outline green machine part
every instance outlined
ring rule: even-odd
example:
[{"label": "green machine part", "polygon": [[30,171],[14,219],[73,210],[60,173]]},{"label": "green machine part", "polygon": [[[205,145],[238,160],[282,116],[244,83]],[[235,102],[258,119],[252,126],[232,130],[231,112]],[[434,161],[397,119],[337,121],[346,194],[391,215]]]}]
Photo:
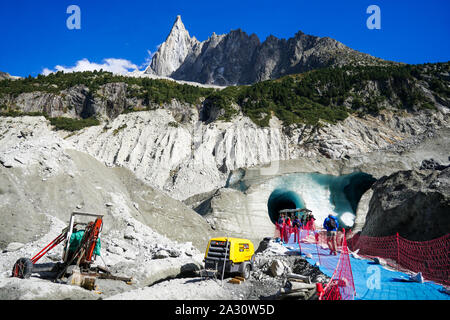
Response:
[{"label": "green machine part", "polygon": [[[84,235],[85,230],[79,230],[79,231],[72,233],[71,238],[70,236],[69,252],[75,252],[78,248],[79,247]],[[93,253],[98,256],[100,256],[101,243],[100,238],[98,238]]]}]

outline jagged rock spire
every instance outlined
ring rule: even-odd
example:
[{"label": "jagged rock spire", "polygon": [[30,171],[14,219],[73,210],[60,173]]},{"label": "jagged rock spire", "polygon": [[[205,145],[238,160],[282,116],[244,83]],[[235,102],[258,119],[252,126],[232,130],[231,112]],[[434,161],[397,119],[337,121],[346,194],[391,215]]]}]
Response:
[{"label": "jagged rock spire", "polygon": [[194,45],[198,42],[195,38],[191,38],[182,21],[180,15],[178,15],[166,40],[159,48],[157,53],[153,57],[150,65],[145,72],[162,76],[169,76],[181,66],[187,55],[191,52]]}]

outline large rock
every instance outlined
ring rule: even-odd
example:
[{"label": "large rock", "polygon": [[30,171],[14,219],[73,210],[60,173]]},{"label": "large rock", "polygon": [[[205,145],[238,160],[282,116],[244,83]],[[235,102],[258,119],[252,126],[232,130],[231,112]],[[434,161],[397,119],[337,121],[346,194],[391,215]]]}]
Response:
[{"label": "large rock", "polygon": [[88,117],[93,114],[92,106],[93,102],[92,94],[86,86],[82,85],[77,85],[66,90],[62,90],[59,94],[42,91],[37,91],[21,93],[16,97],[9,95],[0,96],[0,103],[18,110],[22,112],[43,112],[52,117],[63,117],[76,118],[81,116]]},{"label": "large rock", "polygon": [[273,261],[270,267],[270,271],[272,276],[274,277],[278,277],[283,275],[285,273],[286,269],[286,267],[282,260],[279,260],[277,259]]},{"label": "large rock", "polygon": [[398,232],[400,236],[404,237],[410,240],[421,241],[434,239],[449,233],[450,229],[450,167],[441,171],[419,170],[400,171],[380,179],[372,186],[373,194],[362,235],[378,237],[394,235]]},{"label": "large rock", "polygon": [[363,195],[360,200],[358,204],[354,225],[351,231],[355,234],[361,231],[364,226],[366,221],[366,217],[369,210],[369,205],[373,194],[373,190],[369,188]]}]

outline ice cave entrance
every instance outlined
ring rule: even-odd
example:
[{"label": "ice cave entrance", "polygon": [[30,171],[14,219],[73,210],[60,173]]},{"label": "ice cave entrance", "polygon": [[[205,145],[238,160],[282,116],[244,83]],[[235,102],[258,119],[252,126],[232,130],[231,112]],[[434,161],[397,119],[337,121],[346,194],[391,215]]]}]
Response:
[{"label": "ice cave entrance", "polygon": [[271,221],[275,224],[278,220],[279,216],[279,211],[285,209],[289,209],[304,208],[305,206],[303,201],[299,195],[295,192],[290,190],[284,189],[275,189],[271,194],[268,201],[268,210]]},{"label": "ice cave entrance", "polygon": [[338,176],[314,173],[296,173],[278,177],[273,180],[274,189],[270,195],[267,203],[268,213],[271,220],[274,224],[278,219],[280,210],[285,209],[306,208],[312,210],[316,218],[316,225],[320,225],[329,213],[337,215],[340,225],[344,227],[349,227],[353,226],[358,204],[362,196],[372,185],[377,180],[369,174],[362,172],[355,172],[350,174]]}]

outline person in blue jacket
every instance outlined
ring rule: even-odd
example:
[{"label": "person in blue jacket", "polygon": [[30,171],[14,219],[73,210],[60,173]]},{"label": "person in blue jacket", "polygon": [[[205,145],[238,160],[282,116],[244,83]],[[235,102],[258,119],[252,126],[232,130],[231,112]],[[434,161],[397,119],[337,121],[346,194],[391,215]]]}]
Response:
[{"label": "person in blue jacket", "polygon": [[330,250],[330,255],[337,255],[337,251],[336,234],[339,227],[338,221],[336,217],[334,215],[330,214],[329,214],[327,218],[324,220],[323,227],[326,229],[327,233],[327,244]]}]

